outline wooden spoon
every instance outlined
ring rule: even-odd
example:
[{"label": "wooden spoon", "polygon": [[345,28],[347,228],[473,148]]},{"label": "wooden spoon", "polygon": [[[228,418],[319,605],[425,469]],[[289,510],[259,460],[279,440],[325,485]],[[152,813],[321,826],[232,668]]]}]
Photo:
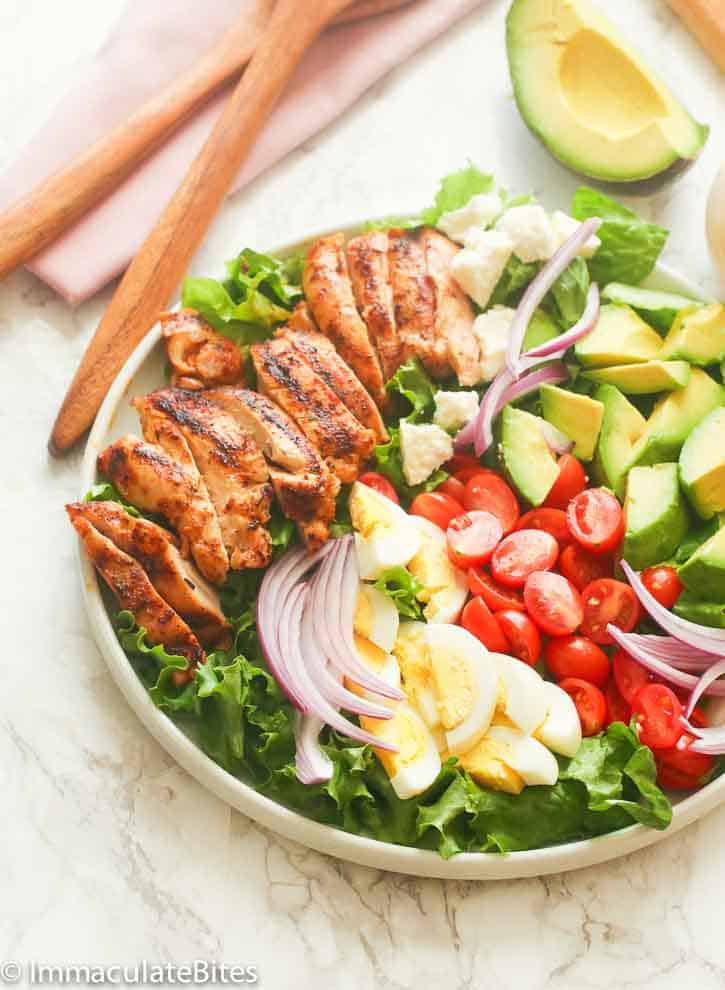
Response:
[{"label": "wooden spoon", "polygon": [[[0,216],[0,278],[31,259],[113,190],[147,157],[208,100],[242,71],[251,58],[274,5],[274,0],[258,0],[255,18],[247,13],[188,71],[164,89],[123,122],[78,156],[74,161],[39,185]],[[345,23],[402,7],[412,0],[358,0],[336,18],[336,22]]]},{"label": "wooden spoon", "polygon": [[350,5],[350,0],[317,0],[300,4],[299,0],[278,0],[255,54],[227,104],[204,147],[128,269],[88,347],[59,412],[48,446],[54,455],[69,449],[91,425],[99,406],[123,364],[154,323],[179,284],[242,163],[264,125],[284,87],[310,45],[335,16]]}]

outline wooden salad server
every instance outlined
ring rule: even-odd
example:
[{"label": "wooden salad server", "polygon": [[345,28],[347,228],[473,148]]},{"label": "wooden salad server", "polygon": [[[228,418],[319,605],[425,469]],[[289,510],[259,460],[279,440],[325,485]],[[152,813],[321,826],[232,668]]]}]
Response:
[{"label": "wooden salad server", "polygon": [[351,5],[349,0],[316,0],[302,3],[298,0],[278,0],[253,57],[202,150],[123,277],[73,379],[55,423],[49,443],[50,452],[58,454],[68,450],[90,426],[107,391],[130,354],[156,322],[161,311],[168,305],[241,165],[265,123],[291,75],[314,40],[333,19]]},{"label": "wooden salad server", "polygon": [[[274,6],[274,0],[258,0],[255,17],[247,13],[191,68],[61,170],[50,177],[13,205],[0,218],[0,278],[30,260],[112,191],[147,157],[216,93],[239,74],[249,62]],[[412,0],[358,0],[336,17],[336,23],[345,23],[402,7]]]}]

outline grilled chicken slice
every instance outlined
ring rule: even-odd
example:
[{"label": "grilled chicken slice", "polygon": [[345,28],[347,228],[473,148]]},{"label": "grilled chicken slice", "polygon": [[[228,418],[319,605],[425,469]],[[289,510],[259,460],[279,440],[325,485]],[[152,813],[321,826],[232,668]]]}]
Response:
[{"label": "grilled chicken slice", "polygon": [[154,645],[162,645],[169,654],[186,657],[193,666],[205,661],[204,652],[199,641],[185,621],[159,595],[139,562],[116,546],[114,542],[95,528],[85,516],[74,511],[77,506],[66,506],[72,523],[78,534],[91,561],[113,593],[122,609],[132,613],[137,624],[145,628],[150,642]]},{"label": "grilled chicken slice", "polygon": [[361,235],[351,240],[347,246],[347,257],[350,276],[357,307],[367,327],[381,364],[384,380],[389,380],[403,362],[403,349],[396,325],[388,256],[389,243],[387,232],[377,231]]},{"label": "grilled chicken slice", "polygon": [[75,503],[66,507],[71,520],[86,519],[96,531],[112,541],[117,548],[137,560],[159,595],[188,623],[204,646],[211,647],[229,643],[230,627],[222,612],[217,594],[192,564],[183,559],[177,548],[177,542],[171,533],[151,521],[130,516],[118,503],[107,501]]},{"label": "grilled chicken slice", "polygon": [[338,396],[363,426],[373,430],[379,443],[386,443],[389,438],[378,408],[358,378],[337,352],[331,341],[318,331],[302,331],[293,329],[288,326],[280,329],[276,334],[288,340],[315,372]]},{"label": "grilled chicken slice", "polygon": [[205,484],[218,517],[222,535],[232,569],[264,567],[270,561],[272,550],[271,539],[267,529],[273,492],[264,458],[252,436],[230,416],[200,393],[166,387],[132,402],[139,414],[145,439],[164,445],[169,428],[179,431],[187,443]]},{"label": "grilled chicken slice", "polygon": [[249,390],[232,387],[225,387],[207,392],[209,399],[232,415],[242,427],[250,432],[268,460],[270,477],[284,515],[295,522],[308,549],[316,549],[329,539],[330,524],[335,515],[337,495],[341,486],[315,449],[285,412],[263,395]]},{"label": "grilled chicken slice", "polygon": [[308,252],[303,275],[303,285],[306,299],[315,322],[324,335],[330,339],[344,360],[354,372],[378,405],[384,407],[386,400],[383,376],[378,358],[371,343],[367,328],[357,311],[345,255],[343,234],[337,234],[319,239]]},{"label": "grilled chicken slice", "polygon": [[390,230],[389,235],[389,250],[388,254],[396,324],[403,350],[404,360],[417,355],[432,378],[442,380],[450,376],[452,371],[448,358],[446,342],[436,337],[436,284],[428,271],[424,243],[419,231]]},{"label": "grilled chicken slice", "polygon": [[177,451],[180,459],[174,459],[165,448],[130,436],[122,437],[103,451],[98,459],[99,471],[113,483],[127,500],[140,509],[162,516],[181,537],[181,553],[188,557],[190,552],[204,577],[215,584],[221,584],[227,579],[229,560],[222,538],[219,522],[208,493],[182,435],[178,431],[166,430],[164,437],[167,445]]},{"label": "grilled chicken slice", "polygon": [[195,390],[228,384],[244,384],[243,361],[241,350],[237,345],[217,332],[193,310],[185,309],[175,312],[162,314],[160,319],[163,337],[166,343],[167,355],[172,368],[172,385],[188,389]]},{"label": "grilled chicken slice", "polygon": [[288,321],[287,326],[293,330],[300,331],[307,333],[319,332],[312,316],[306,302],[302,301],[296,305]]},{"label": "grilled chicken slice", "polygon": [[434,328],[434,339],[444,352],[461,385],[471,386],[477,383],[481,378],[480,365],[481,358],[478,342],[473,332],[475,316],[471,305],[451,274],[451,262],[460,249],[455,243],[432,228],[424,228],[420,235],[424,250],[427,270],[435,285],[437,305]]},{"label": "grilled chicken slice", "polygon": [[343,484],[350,483],[356,479],[362,466],[371,455],[375,445],[375,434],[360,424],[341,400],[315,372],[288,340],[279,338],[251,346],[252,359],[256,370],[259,389],[290,416]]}]

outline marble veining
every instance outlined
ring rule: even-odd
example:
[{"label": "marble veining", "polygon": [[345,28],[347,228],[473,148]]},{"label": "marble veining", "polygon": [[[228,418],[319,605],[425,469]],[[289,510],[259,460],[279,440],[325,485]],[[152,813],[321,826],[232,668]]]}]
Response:
[{"label": "marble veining", "polygon": [[[108,290],[74,312],[36,279],[18,272],[0,284],[0,360],[3,539],[0,689],[0,959],[101,963],[178,962],[203,958],[258,965],[262,986],[279,990],[295,985],[355,990],[425,987],[551,990],[621,987],[712,990],[725,986],[725,943],[719,906],[725,886],[724,810],[634,856],[567,875],[514,882],[487,883],[416,880],[334,861],[270,834],[208,794],[159,748],[116,692],[90,636],[81,603],[74,544],[61,504],[77,495],[79,453],[57,463],[47,456],[45,443],[59,399],[110,295]],[[194,262],[195,272],[215,273],[225,259],[247,243],[266,248],[357,217],[416,208],[430,199],[438,177],[470,158],[493,170],[509,188],[535,190],[551,206],[563,204],[577,183],[533,141],[514,111],[503,47],[504,0],[491,0],[479,12],[382,82],[350,113],[228,204]],[[725,81],[671,15],[663,0],[611,0],[605,6],[696,113],[714,129],[702,159],[678,185],[638,204],[645,213],[673,229],[665,258],[712,293],[719,289],[705,247],[703,220],[707,189],[725,153],[722,119]],[[123,1],[4,0],[0,7],[0,169],[6,165],[48,113],[82,57],[100,46]]]}]

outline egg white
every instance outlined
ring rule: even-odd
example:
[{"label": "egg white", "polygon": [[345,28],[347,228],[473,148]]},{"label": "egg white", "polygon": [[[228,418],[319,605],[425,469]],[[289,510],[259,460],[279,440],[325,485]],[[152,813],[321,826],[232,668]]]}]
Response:
[{"label": "egg white", "polygon": [[548,712],[544,721],[534,732],[535,737],[549,749],[563,756],[574,757],[578,751],[582,741],[581,723],[574,703],[570,696],[555,684],[548,682],[544,682],[545,695],[548,703]]}]

